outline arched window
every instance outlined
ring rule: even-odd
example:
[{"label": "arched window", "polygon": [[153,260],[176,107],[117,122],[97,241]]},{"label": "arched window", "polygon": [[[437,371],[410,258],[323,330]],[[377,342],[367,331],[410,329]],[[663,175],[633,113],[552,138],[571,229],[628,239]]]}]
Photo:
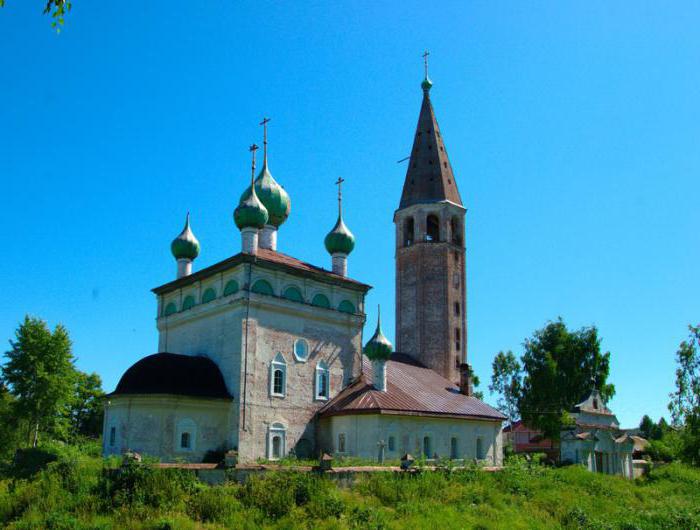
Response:
[{"label": "arched window", "polygon": [[342,312],[353,314],[355,313],[355,307],[353,303],[348,300],[344,300],[338,305],[338,310]]},{"label": "arched window", "polygon": [[195,300],[194,296],[190,295],[189,295],[185,297],[185,298],[182,305],[182,309],[183,311],[188,310],[195,306]]},{"label": "arched window", "polygon": [[180,420],[177,424],[175,435],[176,451],[191,451],[195,450],[196,440],[196,425],[193,420],[188,418]]},{"label": "arched window", "polygon": [[169,316],[173,314],[177,313],[177,307],[175,303],[171,302],[166,305],[164,313],[165,316]]},{"label": "arched window", "polygon": [[478,437],[476,441],[476,459],[481,460],[485,458],[483,447],[483,442],[482,438]]},{"label": "arched window", "polygon": [[298,302],[303,302],[304,300],[300,289],[294,286],[289,286],[291,287],[287,287],[283,293],[283,298],[293,301]]},{"label": "arched window", "polygon": [[346,437],[345,433],[339,433],[338,436],[338,445],[337,452],[341,453],[345,453],[346,451]]},{"label": "arched window", "polygon": [[455,328],[455,332],[454,336],[455,342],[455,350],[459,352],[460,350],[461,352],[461,332],[460,328]]},{"label": "arched window", "polygon": [[393,436],[389,436],[388,441],[388,451],[393,452],[396,450],[396,444],[395,437]]},{"label": "arched window", "polygon": [[286,363],[281,353],[278,353],[271,363],[270,374],[270,394],[279,397],[284,397],[286,393]]},{"label": "arched window", "polygon": [[270,283],[266,280],[260,279],[254,283],[252,288],[252,292],[259,294],[269,295],[273,295],[274,293],[273,289]]},{"label": "arched window", "polygon": [[325,400],[329,398],[330,374],[328,367],[324,361],[320,361],[316,368],[316,399]]},{"label": "arched window", "polygon": [[426,241],[432,242],[436,242],[440,241],[440,229],[439,220],[437,216],[433,214],[427,215],[427,222]]},{"label": "arched window", "polygon": [[432,458],[432,442],[430,437],[428,436],[424,436],[423,441],[423,455],[427,458]]},{"label": "arched window", "polygon": [[330,308],[330,302],[327,296],[323,294],[319,293],[313,297],[312,301],[312,305],[314,306],[326,308]]},{"label": "arched window", "polygon": [[274,423],[269,427],[268,444],[268,458],[271,460],[277,460],[285,456],[286,434],[286,430],[283,424],[279,423]]},{"label": "arched window", "polygon": [[411,216],[404,221],[404,246],[410,246],[414,243],[415,237],[415,225],[414,220]]},{"label": "arched window", "polygon": [[223,294],[224,296],[228,296],[236,293],[239,289],[239,285],[237,281],[233,279],[227,282],[224,288]]},{"label": "arched window", "polygon": [[308,359],[309,353],[309,347],[308,342],[304,339],[297,339],[294,343],[293,350],[295,357],[297,361],[304,362]]},{"label": "arched window", "polygon": [[109,442],[110,447],[114,447],[116,443],[116,427],[112,426],[110,429]]},{"label": "arched window", "polygon": [[461,246],[463,241],[461,223],[458,217],[454,216],[456,217],[452,217],[450,224],[451,224],[452,243],[456,245]]},{"label": "arched window", "polygon": [[207,303],[213,301],[216,297],[216,292],[213,288],[209,288],[204,291],[204,293],[202,297],[202,304]]},{"label": "arched window", "polygon": [[458,441],[457,437],[452,437],[450,443],[450,457],[451,459],[455,459],[459,458]]}]

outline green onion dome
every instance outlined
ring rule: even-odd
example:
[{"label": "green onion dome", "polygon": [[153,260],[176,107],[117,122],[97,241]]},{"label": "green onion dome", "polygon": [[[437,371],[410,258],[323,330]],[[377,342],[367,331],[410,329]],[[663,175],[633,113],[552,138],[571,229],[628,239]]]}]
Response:
[{"label": "green onion dome", "polygon": [[243,196],[240,203],[234,212],[234,220],[239,229],[252,228],[262,229],[268,221],[269,217],[268,211],[258,197],[255,190],[245,198]]},{"label": "green onion dome", "polygon": [[355,239],[353,233],[347,228],[340,214],[334,227],[327,235],[324,241],[326,249],[330,254],[339,253],[350,254],[354,248],[355,244]]},{"label": "green onion dome", "polygon": [[432,88],[433,84],[431,80],[426,76],[424,80],[422,81],[421,85],[422,89],[428,91]]},{"label": "green onion dome", "polygon": [[381,319],[379,313],[378,317],[376,330],[374,334],[364,347],[364,353],[371,361],[380,360],[388,360],[393,352],[393,346],[389,340],[384,335],[381,329]]},{"label": "green onion dome", "polygon": [[200,246],[199,242],[194,235],[190,227],[189,214],[188,212],[185,225],[182,231],[171,243],[171,252],[176,259],[187,259],[194,260],[199,254],[200,250]]},{"label": "green onion dome", "polygon": [[[268,211],[269,218],[268,223],[278,228],[282,224],[287,220],[291,210],[291,201],[289,196],[284,189],[272,176],[265,160],[261,171],[255,181],[255,190],[259,199]],[[249,186],[241,196],[241,203],[251,194],[251,189]]]}]

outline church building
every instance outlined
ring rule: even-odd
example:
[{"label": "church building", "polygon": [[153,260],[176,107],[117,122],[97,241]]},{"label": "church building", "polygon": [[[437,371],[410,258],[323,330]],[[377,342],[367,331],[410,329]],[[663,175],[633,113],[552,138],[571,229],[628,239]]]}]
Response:
[{"label": "church building", "polygon": [[262,169],[255,177],[255,145],[251,146],[252,160],[250,186],[243,192],[233,218],[241,233],[241,253],[194,272],[193,263],[201,250],[188,219],[170,247],[177,264],[177,279],[153,289],[157,299],[158,351],[136,362],[123,375],[105,405],[103,448],[105,455],[134,451],[170,461],[181,459],[199,463],[211,452],[237,450],[239,461],[274,460],[290,455],[314,459],[322,452],[359,457],[397,459],[404,453],[481,461],[498,466],[502,460],[501,427],[504,415],[472,395],[471,369],[467,362],[465,212],[432,105],[426,64],[422,103],[400,202],[393,218],[396,228],[396,351],[383,333],[380,320],[372,337],[362,346],[362,331],[366,320],[364,299],[371,286],[348,275],[348,260],[356,241],[343,220],[339,178],[338,219],[324,241],[331,260],[329,271],[277,251],[278,232],[292,211],[290,196],[269,172],[267,150],[267,119],[263,120],[264,133]]}]

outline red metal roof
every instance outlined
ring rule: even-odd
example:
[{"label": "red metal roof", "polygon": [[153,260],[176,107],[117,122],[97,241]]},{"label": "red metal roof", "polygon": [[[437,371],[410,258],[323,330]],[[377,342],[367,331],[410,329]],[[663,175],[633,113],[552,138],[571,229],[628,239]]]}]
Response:
[{"label": "red metal roof", "polygon": [[320,281],[340,285],[365,292],[372,287],[356,280],[336,274],[329,270],[312,265],[280,252],[264,249],[259,249],[256,255],[240,253],[186,276],[167,283],[153,289],[154,293],[159,294],[190,284],[208,277],[215,273],[227,270],[243,262],[254,263],[263,267],[275,268],[289,271],[294,270]]},{"label": "red metal roof", "polygon": [[502,421],[506,419],[502,413],[473,396],[465,396],[449,381],[434,371],[420,364],[408,355],[395,353],[387,363],[386,369],[387,379],[387,392],[376,391],[371,382],[371,362],[363,356],[363,376],[340,392],[337,396],[322,408],[319,413],[321,417],[335,415],[369,413],[440,416],[453,417],[465,417],[495,421]]}]

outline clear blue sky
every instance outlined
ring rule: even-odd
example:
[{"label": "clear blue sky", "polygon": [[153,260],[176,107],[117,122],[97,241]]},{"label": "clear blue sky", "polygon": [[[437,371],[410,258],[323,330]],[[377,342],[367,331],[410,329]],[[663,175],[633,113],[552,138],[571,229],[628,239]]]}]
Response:
[{"label": "clear blue sky", "polygon": [[9,0],[0,13],[0,164],[3,246],[0,336],[9,339],[26,312],[69,327],[80,369],[99,372],[110,391],[129,364],[156,350],[155,299],[149,289],[174,278],[175,264],[168,247],[190,209],[193,228],[203,247],[196,270],[237,253],[241,244],[231,213],[249,175],[248,144],[261,141],[260,118],[270,115],[270,168],[292,197],[292,215],[280,232],[280,250],[316,264],[330,266],[321,241],[335,221],[335,178],[345,177],[346,221],[359,241],[350,259],[351,275],[374,286],[368,297],[369,325],[375,324],[377,302],[384,306],[386,332],[394,339],[394,210],[398,204],[406,166],[395,162],[408,155],[420,105],[423,49],[431,50],[432,98],[467,212],[469,357],[486,387],[493,355],[502,348],[520,352],[523,339],[558,315],[574,328],[595,323],[612,358],[611,380],[618,389],[611,405],[625,426],[636,424],[644,413],[663,415],[674,380],[674,354],[688,323],[700,321],[699,242],[700,108],[700,5],[696,2],[460,2],[427,4],[423,1],[377,2],[106,2],[76,0],[60,36],[53,32],[39,0]]}]

